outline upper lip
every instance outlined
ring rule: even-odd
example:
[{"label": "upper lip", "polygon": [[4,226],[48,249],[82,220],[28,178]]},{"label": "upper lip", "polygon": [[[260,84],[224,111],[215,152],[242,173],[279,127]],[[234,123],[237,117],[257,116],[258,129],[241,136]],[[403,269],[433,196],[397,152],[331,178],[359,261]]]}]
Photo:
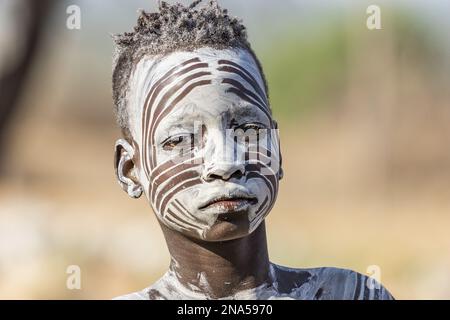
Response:
[{"label": "upper lip", "polygon": [[199,209],[203,209],[215,203],[220,201],[233,200],[250,200],[254,201],[257,200],[256,196],[243,192],[236,192],[225,195],[219,195],[211,198],[207,201],[206,201],[199,206]]}]

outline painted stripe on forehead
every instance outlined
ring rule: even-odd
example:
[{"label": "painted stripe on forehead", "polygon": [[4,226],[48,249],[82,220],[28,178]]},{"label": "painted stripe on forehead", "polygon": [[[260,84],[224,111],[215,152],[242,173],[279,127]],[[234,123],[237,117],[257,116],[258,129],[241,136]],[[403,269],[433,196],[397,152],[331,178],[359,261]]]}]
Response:
[{"label": "painted stripe on forehead", "polygon": [[248,83],[252,86],[256,93],[263,99],[264,103],[264,104],[268,105],[267,97],[259,85],[254,79],[253,77],[251,78],[241,71],[233,67],[227,66],[223,66],[218,68],[219,71],[221,71],[236,74],[238,75]]},{"label": "painted stripe on forehead", "polygon": [[147,122],[152,113],[151,111],[156,111],[152,107],[156,99],[160,93],[164,88],[166,86],[173,82],[180,77],[190,72],[198,69],[207,68],[209,64],[205,63],[197,63],[187,67],[173,74],[166,78],[161,82],[155,85],[152,89],[147,98],[150,98],[146,103],[145,107],[147,112],[145,120]]},{"label": "painted stripe on forehead", "polygon": [[[229,65],[239,69],[241,71],[246,74],[246,76],[252,80],[255,83],[259,84],[260,82],[257,81],[254,77],[252,73],[239,64],[229,60],[223,59],[222,59],[218,61],[219,66],[220,65]],[[262,81],[261,85],[262,84],[264,88],[264,91],[262,90],[260,85],[258,85],[258,88],[264,93],[259,93],[263,96],[267,97],[267,92],[266,94],[265,89],[263,81]],[[258,72],[260,75],[259,69]]]},{"label": "painted stripe on forehead", "polygon": [[[174,98],[167,92],[159,101],[158,105],[154,107],[155,104],[165,87],[174,84],[176,88],[169,89],[174,97],[177,91],[183,89],[183,85],[176,84],[178,78],[190,72],[204,68],[205,72],[214,70],[208,70],[209,65],[205,61],[209,62],[213,61],[221,66],[215,70],[237,75],[243,80],[238,82],[235,77],[226,81],[231,87],[227,91],[235,94],[250,103],[255,105],[264,112],[268,119],[271,119],[270,109],[267,104],[267,98],[264,85],[260,77],[253,72],[249,72],[254,68],[249,69],[244,66],[248,64],[252,61],[246,59],[242,60],[244,64],[230,61],[234,59],[227,59],[215,60],[215,58],[206,57],[204,61],[200,57],[194,57],[179,64],[167,72],[152,86],[146,100],[145,111],[145,116],[142,120],[145,128],[143,131],[144,136],[143,143],[145,149],[144,153],[144,165],[148,177],[156,167],[155,133],[156,129],[160,123],[185,96],[193,89],[192,86],[182,92],[178,97]],[[212,84],[212,80],[202,80],[206,82],[200,85]],[[147,152],[147,148],[153,148],[151,152]],[[212,76],[211,71],[204,75]],[[168,103],[169,99],[173,99],[173,103]],[[149,125],[151,130],[147,130]]]},{"label": "painted stripe on forehead", "polygon": [[[176,97],[169,106],[164,109],[164,110],[155,121],[152,121],[150,132],[150,137],[152,145],[155,145],[154,133],[158,125],[162,120],[165,117],[173,110],[178,103],[194,89],[198,87],[208,85],[213,82],[210,80],[201,80],[187,86],[180,94],[176,96]],[[151,162],[151,168],[154,168],[156,165],[155,153],[153,151]],[[183,83],[184,86],[187,83]]]},{"label": "painted stripe on forehead", "polygon": [[236,80],[230,78],[226,78],[222,80],[222,84],[223,83],[229,84],[243,92],[247,95],[254,99],[256,101],[268,111],[270,112],[270,110],[265,102],[263,101],[264,99],[246,88],[243,84]]},{"label": "painted stripe on forehead", "polygon": [[243,100],[249,103],[258,107],[266,116],[269,121],[273,120],[270,114],[267,110],[267,108],[266,108],[250,98],[249,96],[242,91],[232,86],[226,90],[226,92],[230,92],[236,95],[242,99]]},{"label": "painted stripe on forehead", "polygon": [[[144,128],[147,121],[147,114],[150,113],[150,100],[153,97],[155,90],[160,88],[160,84],[164,82],[176,72],[182,68],[190,64],[200,62],[200,59],[197,57],[188,60],[172,68],[167,72],[158,80],[152,86],[146,98],[144,105],[144,110],[142,118],[142,128]],[[147,141],[145,139],[142,144],[143,144],[143,154],[146,154],[147,145]],[[144,170],[146,170],[147,176],[149,173],[149,169],[147,165],[144,165]]]},{"label": "painted stripe on forehead", "polygon": [[166,105],[168,100],[179,90],[185,86],[185,85],[191,81],[204,76],[211,75],[211,72],[207,71],[201,71],[190,75],[182,79],[178,78],[175,78],[170,82],[175,84],[174,87],[170,88],[162,97],[159,102],[155,107],[151,106],[154,110],[150,127],[153,128],[155,121],[159,118],[161,114],[164,110],[164,106]]},{"label": "painted stripe on forehead", "polygon": [[[206,75],[210,75],[210,72],[199,72],[194,74],[187,77],[181,81],[179,81],[176,85],[163,95],[158,105],[154,109],[153,116],[151,117],[152,123],[149,127],[150,117],[147,117],[143,127],[144,139],[143,139],[145,146],[149,146],[149,139],[150,137],[150,142],[153,147],[154,145],[154,139],[152,139],[154,132],[154,125],[155,117],[159,117],[162,106],[166,103],[168,99],[172,96],[181,88],[187,83],[192,80]],[[152,158],[150,168],[154,167],[153,160]],[[179,77],[171,79],[173,83],[177,79],[179,79]],[[152,108],[153,110],[153,105],[149,105],[146,109]],[[161,93],[158,90],[157,94]],[[153,149],[151,154],[154,154]],[[182,94],[180,100],[183,96],[183,92]]]},{"label": "painted stripe on forehead", "polygon": [[149,113],[149,107],[148,109],[150,98],[151,100],[156,89],[158,89],[163,82],[164,82],[169,78],[176,72],[183,67],[192,63],[196,63],[201,61],[198,57],[186,61],[172,68],[153,84],[148,94],[147,95],[144,105],[144,113],[142,119],[142,126],[146,120],[147,114],[148,111]]},{"label": "painted stripe on forehead", "polygon": [[150,121],[149,119],[154,111],[155,111],[153,107],[156,99],[163,89],[168,85],[173,82],[181,76],[195,70],[208,67],[208,63],[197,63],[187,67],[167,77],[160,79],[164,81],[158,82],[153,86],[148,95],[144,107],[143,126]]}]

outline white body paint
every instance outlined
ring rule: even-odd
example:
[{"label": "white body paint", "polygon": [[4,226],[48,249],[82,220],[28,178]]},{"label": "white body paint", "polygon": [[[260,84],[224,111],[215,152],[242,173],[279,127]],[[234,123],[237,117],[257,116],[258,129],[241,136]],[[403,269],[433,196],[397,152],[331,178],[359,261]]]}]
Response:
[{"label": "white body paint", "polygon": [[[226,91],[228,87],[221,82],[226,77],[240,82],[247,90],[257,94],[254,88],[237,75],[219,71],[219,60],[228,60],[241,66],[251,73],[260,88],[264,91],[264,83],[254,59],[247,51],[239,49],[216,50],[209,48],[201,48],[191,52],[176,52],[164,57],[144,57],[136,66],[130,82],[130,91],[128,95],[130,129],[133,137],[140,149],[140,159],[151,162],[150,155],[151,146],[156,146],[156,167],[170,160],[180,164],[183,160],[173,152],[167,152],[158,146],[166,138],[180,134],[198,134],[199,130],[194,124],[203,125],[206,129],[205,145],[201,148],[196,146],[192,155],[197,159],[204,159],[204,164],[200,163],[193,168],[203,178],[211,172],[226,174],[227,170],[231,171],[236,170],[245,165],[243,161],[233,161],[233,138],[225,122],[235,115],[242,123],[256,120],[265,126],[273,137],[272,144],[269,149],[271,153],[269,166],[262,168],[262,174],[266,176],[276,176],[279,168],[279,149],[277,132],[269,130],[273,127],[272,119],[251,104],[234,94]],[[159,219],[168,226],[182,232],[190,227],[194,229],[200,238],[204,238],[207,231],[216,223],[218,215],[223,208],[217,207],[199,212],[199,205],[215,197],[237,193],[248,194],[257,197],[258,202],[248,210],[249,233],[256,229],[273,206],[277,192],[277,185],[272,192],[263,178],[256,178],[245,181],[230,182],[219,180],[199,184],[179,191],[163,210],[152,201],[149,175],[153,172],[140,169],[139,180],[150,203]],[[202,63],[207,63],[209,75],[195,80],[210,79],[211,84],[196,88],[188,94],[159,122],[154,132],[154,144],[146,143],[148,152],[144,152],[143,134],[150,129],[142,127],[146,100],[152,87],[170,70],[182,62],[199,57]],[[148,110],[152,122],[157,118],[154,107],[173,86],[164,87]],[[160,191],[171,182],[168,180],[155,187],[162,204],[168,195]],[[174,211],[182,206],[184,210],[178,210],[179,219],[174,223],[168,210]],[[238,154],[242,154],[246,151],[242,144],[238,144]],[[200,70],[193,70],[185,74],[180,79],[194,74]],[[268,200],[257,215],[258,206],[264,203],[266,196]],[[175,199],[179,205],[173,206]],[[170,104],[171,97],[166,106]]]},{"label": "white body paint", "polygon": [[[360,300],[364,299],[375,300],[390,300],[394,298],[391,295],[384,287],[380,285],[376,288],[369,286],[369,277],[347,269],[329,268],[292,269],[273,264],[270,265],[270,283],[263,284],[255,288],[237,292],[233,295],[218,300],[277,300],[281,299],[296,300]],[[212,299],[205,290],[204,285],[198,287],[192,286],[188,288],[184,286],[178,281],[177,276],[173,271],[168,271],[162,278],[153,285],[141,291],[115,298],[121,300],[150,300],[152,292],[158,292],[156,299],[181,300],[199,300]],[[304,282],[300,283],[298,286],[294,285],[286,290],[281,285],[283,273],[296,274],[299,278],[304,274],[308,275]]]},{"label": "white body paint", "polygon": [[[231,120],[247,123],[258,122],[262,127],[273,128],[272,118],[261,107],[265,99],[264,84],[253,57],[246,50],[218,50],[203,48],[190,52],[177,52],[164,57],[145,57],[137,64],[130,83],[130,91],[128,95],[130,130],[139,150],[139,168],[137,175],[140,184],[159,220],[172,229],[186,234],[192,228],[199,239],[206,240],[208,231],[218,223],[219,213],[227,208],[219,206],[201,210],[203,204],[218,197],[232,195],[236,196],[251,195],[257,199],[256,205],[247,203],[248,230],[241,237],[248,235],[259,226],[274,204],[278,189],[280,154],[277,132],[270,148],[270,166],[262,166],[262,173],[249,170],[246,161],[234,161],[227,151],[232,138],[229,134]],[[350,270],[333,268],[291,269],[271,264],[268,282],[257,287],[237,292],[223,299],[391,299],[390,294],[381,286],[376,289],[366,287],[367,277]],[[180,282],[183,276],[175,272],[179,267],[172,256],[173,267],[158,281],[147,289],[115,299],[212,299],[212,291],[205,274],[199,269],[196,281],[188,281],[187,287]],[[161,88],[150,107],[146,109],[145,105],[149,94],[171,69],[193,58],[199,58],[202,63],[207,63],[208,74],[196,77],[195,81],[206,80],[211,83],[197,87],[181,98],[173,109],[166,109],[175,101],[178,93],[164,99],[164,95],[174,88],[173,83]],[[193,159],[203,159],[188,168],[199,177],[188,177],[184,182],[200,178],[203,182],[180,188],[173,195],[164,207],[164,201],[179,182],[175,177],[185,174],[188,169],[179,171],[173,169],[186,165],[188,159],[180,158],[176,153],[177,149],[165,150],[162,143],[169,137],[200,135],[202,143],[190,150]],[[248,76],[226,73],[220,66],[220,60],[225,60],[245,69],[254,81],[243,81]],[[240,82],[234,88],[239,87],[245,95],[232,94],[224,79]],[[179,82],[198,73],[198,69],[181,74]],[[232,178],[233,173],[242,171],[245,178]],[[159,113],[153,106],[165,101]],[[260,101],[259,108],[248,100]],[[163,167],[171,161],[175,162],[174,166]],[[127,190],[132,195],[139,189]],[[246,179],[249,172],[254,174],[252,178]],[[129,152],[127,160],[131,158],[133,152]],[[178,216],[170,214],[176,209]],[[162,117],[164,110],[169,111]],[[240,151],[244,146],[238,145]],[[231,285],[225,281],[224,286]]]}]

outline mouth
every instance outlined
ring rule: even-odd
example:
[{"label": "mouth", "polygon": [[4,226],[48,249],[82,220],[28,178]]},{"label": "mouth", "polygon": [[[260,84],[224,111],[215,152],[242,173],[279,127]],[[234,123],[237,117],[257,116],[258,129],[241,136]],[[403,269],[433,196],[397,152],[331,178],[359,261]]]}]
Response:
[{"label": "mouth", "polygon": [[256,204],[258,201],[256,197],[254,196],[243,194],[238,194],[234,195],[227,195],[215,197],[203,204],[198,208],[201,210],[214,209],[225,212],[236,211],[241,210],[252,205]]}]

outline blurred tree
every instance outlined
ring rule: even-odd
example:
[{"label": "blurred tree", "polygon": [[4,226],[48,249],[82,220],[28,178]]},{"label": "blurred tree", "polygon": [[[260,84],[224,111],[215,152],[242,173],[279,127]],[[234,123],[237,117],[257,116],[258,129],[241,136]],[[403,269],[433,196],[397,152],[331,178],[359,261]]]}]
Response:
[{"label": "blurred tree", "polygon": [[6,140],[6,135],[7,125],[17,107],[17,102],[22,92],[24,84],[30,69],[40,39],[47,15],[54,0],[43,0],[39,1],[31,0],[5,0],[0,3],[1,12],[0,27],[0,119],[0,158],[0,177],[5,174],[4,163],[2,158],[5,154],[3,150]]}]

